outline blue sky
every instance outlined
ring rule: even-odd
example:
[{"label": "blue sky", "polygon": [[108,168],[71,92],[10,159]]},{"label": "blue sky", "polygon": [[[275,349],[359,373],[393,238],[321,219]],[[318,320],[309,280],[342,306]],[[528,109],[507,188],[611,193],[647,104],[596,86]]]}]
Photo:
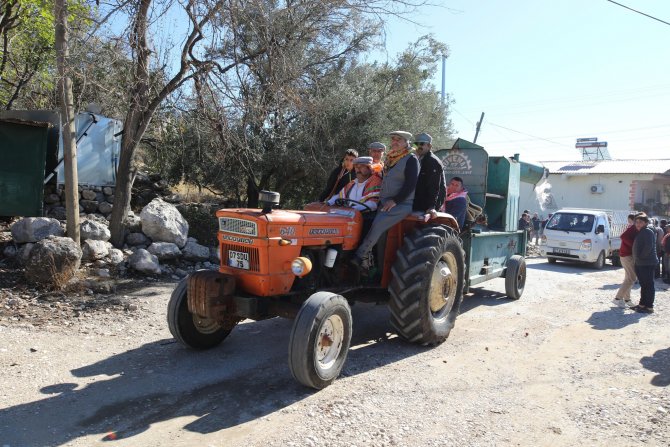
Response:
[{"label": "blue sky", "polygon": [[[450,56],[446,61],[446,91],[454,101],[451,117],[458,136],[472,141],[481,112],[486,112],[478,140],[492,155],[511,155],[519,152],[523,161],[578,160],[582,154],[574,148],[576,138],[594,137],[607,142],[611,158],[670,158],[670,26],[653,20],[604,0],[448,0],[441,2],[447,8],[423,7],[413,18],[420,26],[394,19],[388,25],[386,52],[391,59],[419,36],[430,33],[450,47]],[[670,23],[670,0],[616,0],[621,3]],[[441,66],[433,77],[437,89],[441,88]]]}]

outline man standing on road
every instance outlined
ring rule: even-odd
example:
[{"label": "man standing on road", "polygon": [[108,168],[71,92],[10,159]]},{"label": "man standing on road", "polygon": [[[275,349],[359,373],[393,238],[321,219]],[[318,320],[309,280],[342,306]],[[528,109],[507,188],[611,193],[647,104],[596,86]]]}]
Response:
[{"label": "man standing on road", "polygon": [[635,238],[632,249],[635,266],[635,272],[638,278],[641,296],[639,304],[633,308],[636,312],[645,313],[653,313],[654,309],[655,290],[654,275],[658,260],[656,250],[656,233],[652,225],[649,224],[650,220],[645,213],[638,213],[635,217],[635,225],[638,230],[638,234]]},{"label": "man standing on road", "polygon": [[613,302],[620,307],[625,308],[627,305],[632,307],[632,302],[630,296],[631,289],[636,279],[634,260],[632,256],[632,247],[638,231],[634,223],[635,213],[628,214],[628,227],[621,235],[621,245],[619,253],[619,258],[624,271],[624,279]]},{"label": "man standing on road", "polygon": [[390,133],[391,139],[391,149],[387,155],[384,176],[381,188],[379,208],[370,230],[359,246],[351,263],[360,268],[363,264],[363,260],[367,259],[372,248],[383,234],[395,224],[399,222],[412,212],[412,208],[419,169],[419,161],[411,151],[411,141],[413,137],[411,133],[403,131],[395,131]]},{"label": "man standing on road", "polygon": [[532,228],[531,239],[535,239],[535,245],[539,245],[540,232],[541,226],[541,221],[537,212],[534,212],[532,218],[531,217]]},{"label": "man standing on road", "polygon": [[413,205],[413,212],[422,216],[425,221],[437,217],[437,211],[441,206],[445,199],[446,195],[445,178],[442,164],[438,157],[432,152],[432,137],[426,133],[420,133],[415,137],[416,153],[420,163],[420,168],[415,193]]}]

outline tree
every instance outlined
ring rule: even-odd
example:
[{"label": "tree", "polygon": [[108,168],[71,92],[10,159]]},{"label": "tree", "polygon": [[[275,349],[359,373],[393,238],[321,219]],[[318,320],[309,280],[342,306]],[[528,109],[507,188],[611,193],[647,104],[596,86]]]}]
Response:
[{"label": "tree", "polygon": [[54,5],[55,29],[55,45],[57,60],[58,84],[58,100],[61,119],[61,133],[63,141],[63,145],[65,180],[65,190],[67,206],[67,234],[76,244],[80,245],[79,211],[78,190],[77,160],[76,156],[77,148],[76,144],[75,117],[72,83],[69,71],[68,11],[67,0],[55,0]]},{"label": "tree", "polygon": [[[431,75],[447,47],[429,37],[419,39],[390,64],[358,64],[356,52],[352,52],[328,70],[321,70],[318,77],[310,71],[309,58],[302,56],[291,46],[290,56],[302,60],[302,66],[290,76],[269,78],[273,73],[258,72],[246,77],[242,88],[210,89],[204,94],[188,101],[188,109],[163,120],[172,131],[166,133],[166,138],[149,151],[149,161],[157,171],[168,174],[168,179],[174,183],[184,180],[220,191],[239,205],[242,200],[254,207],[258,189],[270,189],[280,192],[285,206],[297,207],[315,198],[325,182],[325,176],[347,147],[364,149],[371,140],[383,139],[390,130],[403,128],[417,132],[426,131],[445,142],[451,138],[451,125],[447,117],[447,107],[441,104],[438,93],[430,83]],[[274,53],[271,61],[266,54],[265,70],[277,70],[287,56]],[[275,93],[271,102],[268,84]]]},{"label": "tree", "polygon": [[[290,44],[325,49],[337,47],[342,40],[336,38],[334,47],[323,40],[329,36],[337,38],[341,30],[348,30],[345,18],[394,12],[398,8],[412,7],[412,0],[350,0],[346,2],[323,0],[278,1],[274,0],[188,0],[183,3],[161,3],[150,0],[127,0],[118,7],[125,6],[131,17],[130,38],[133,60],[133,71],[130,92],[130,104],[124,123],[114,205],[110,223],[111,241],[116,246],[121,246],[124,238],[124,221],[129,210],[131,190],[136,169],[134,158],[138,146],[160,104],[188,81],[194,80],[196,89],[204,87],[215,76],[224,88],[234,84],[244,89],[246,85],[244,77],[253,73],[254,69],[277,59],[261,59],[263,55],[288,54],[283,50]],[[189,24],[187,35],[181,48],[177,73],[170,77],[160,91],[152,92],[149,85],[153,52],[148,38],[152,11],[159,16],[171,8],[182,7]],[[265,88],[257,96],[262,104],[275,104],[274,121],[284,123],[288,118],[272,94],[273,89]],[[238,134],[243,142],[253,138],[253,131],[265,129],[255,115],[247,115]],[[321,55],[321,61],[313,66],[316,74],[320,66],[337,64],[339,59],[338,51]],[[263,81],[268,86],[292,66],[282,63],[277,71],[267,66],[272,76]],[[233,116],[235,104],[232,97],[230,102],[222,104]],[[314,33],[319,29],[323,30],[328,24],[333,28],[329,32]],[[297,29],[285,26],[277,28],[276,23],[296,25]],[[258,29],[274,31],[268,35],[258,34]],[[304,23],[296,21],[295,17],[306,19]],[[243,169],[250,170],[252,166],[245,164]],[[211,42],[208,48],[202,44],[207,41]],[[275,143],[283,140],[274,138]],[[251,36],[259,39],[246,39]]]}]

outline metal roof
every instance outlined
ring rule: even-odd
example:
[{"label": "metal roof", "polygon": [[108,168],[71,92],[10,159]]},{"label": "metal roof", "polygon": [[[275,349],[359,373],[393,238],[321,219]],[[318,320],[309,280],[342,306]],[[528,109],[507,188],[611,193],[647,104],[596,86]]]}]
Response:
[{"label": "metal roof", "polygon": [[549,170],[550,174],[567,174],[576,175],[599,174],[663,174],[670,175],[670,159],[647,159],[643,160],[629,159],[619,159],[615,160],[585,161],[547,161],[541,162],[543,166]]}]

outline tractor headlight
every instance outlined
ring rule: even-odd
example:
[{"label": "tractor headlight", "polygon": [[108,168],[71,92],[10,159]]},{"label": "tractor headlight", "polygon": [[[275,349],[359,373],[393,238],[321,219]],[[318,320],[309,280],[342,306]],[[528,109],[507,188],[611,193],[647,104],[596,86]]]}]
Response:
[{"label": "tractor headlight", "polygon": [[312,268],[312,264],[310,260],[306,257],[298,257],[292,261],[291,266],[291,270],[293,274],[299,277],[303,277],[310,273]]}]

